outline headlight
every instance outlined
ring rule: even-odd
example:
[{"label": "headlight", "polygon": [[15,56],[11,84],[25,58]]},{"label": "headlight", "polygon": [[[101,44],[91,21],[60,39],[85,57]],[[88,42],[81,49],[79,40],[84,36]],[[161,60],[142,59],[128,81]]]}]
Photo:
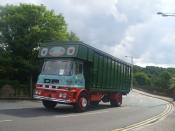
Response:
[{"label": "headlight", "polygon": [[41,91],[40,90],[36,90],[35,93],[36,95],[40,95],[41,93]]},{"label": "headlight", "polygon": [[35,92],[36,96],[38,93],[37,89]]},{"label": "headlight", "polygon": [[67,93],[61,93],[60,92],[59,97],[65,99],[67,97]]},{"label": "headlight", "polygon": [[59,94],[60,99],[63,95],[63,93],[59,93]]},{"label": "headlight", "polygon": [[66,92],[65,94],[64,92],[62,97],[65,99],[67,96]]}]

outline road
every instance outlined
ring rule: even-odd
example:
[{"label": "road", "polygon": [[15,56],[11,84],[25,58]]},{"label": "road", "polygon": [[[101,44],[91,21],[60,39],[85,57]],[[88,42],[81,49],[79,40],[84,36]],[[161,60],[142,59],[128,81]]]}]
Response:
[{"label": "road", "polygon": [[155,98],[145,96],[136,92],[131,92],[130,94],[124,97],[122,107],[118,107],[114,108],[110,107],[109,103],[102,103],[97,107],[90,107],[89,111],[82,113],[75,113],[72,106],[62,105],[57,105],[56,109],[52,110],[48,110],[43,108],[41,102],[37,101],[13,101],[15,100],[7,101],[0,101],[0,131],[109,131],[116,130],[129,127],[131,125],[141,122],[157,116],[167,109],[168,102]]}]

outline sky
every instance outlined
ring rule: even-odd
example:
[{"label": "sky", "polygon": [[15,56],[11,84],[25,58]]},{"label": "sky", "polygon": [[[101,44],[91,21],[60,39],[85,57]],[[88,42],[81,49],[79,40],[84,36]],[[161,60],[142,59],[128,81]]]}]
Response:
[{"label": "sky", "polygon": [[175,13],[175,0],[0,0],[0,5],[13,4],[26,3],[30,3],[39,5],[42,4],[46,6],[50,10],[54,10],[56,14],[62,14],[65,18],[69,30],[75,32],[80,39],[82,41],[99,49],[126,61],[131,62],[131,55],[133,58],[134,64],[145,67],[146,66],[174,67],[175,67],[175,17],[163,17],[157,14],[157,12]]}]

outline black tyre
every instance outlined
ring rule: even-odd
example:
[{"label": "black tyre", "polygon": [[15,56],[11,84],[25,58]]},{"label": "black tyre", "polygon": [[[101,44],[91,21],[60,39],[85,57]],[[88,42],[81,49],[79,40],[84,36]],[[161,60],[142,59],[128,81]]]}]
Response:
[{"label": "black tyre", "polygon": [[110,100],[110,103],[112,107],[120,107],[122,103],[117,101],[118,100]]},{"label": "black tyre", "polygon": [[87,110],[89,105],[88,95],[84,93],[80,94],[80,95],[77,102],[74,106],[75,110],[77,111],[75,112],[83,112]]},{"label": "black tyre", "polygon": [[47,109],[54,109],[57,103],[57,102],[50,101],[44,100],[42,100],[42,102],[43,106]]}]

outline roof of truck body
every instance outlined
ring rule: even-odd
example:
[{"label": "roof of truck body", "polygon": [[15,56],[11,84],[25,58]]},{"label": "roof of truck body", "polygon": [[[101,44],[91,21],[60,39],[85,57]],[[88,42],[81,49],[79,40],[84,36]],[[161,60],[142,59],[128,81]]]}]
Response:
[{"label": "roof of truck body", "polygon": [[[124,61],[109,54],[94,47],[84,43],[85,42],[77,41],[52,41],[48,42],[42,43],[40,47],[39,58],[46,58],[48,57],[44,57],[40,55],[41,51],[41,49],[48,47],[50,48],[54,47],[67,46],[73,45],[78,47],[79,46],[83,46],[88,48],[104,56],[106,56],[110,58],[112,58],[112,59],[125,64],[130,65],[132,64],[129,63]],[[75,57],[77,56],[73,56],[71,57]]]}]

